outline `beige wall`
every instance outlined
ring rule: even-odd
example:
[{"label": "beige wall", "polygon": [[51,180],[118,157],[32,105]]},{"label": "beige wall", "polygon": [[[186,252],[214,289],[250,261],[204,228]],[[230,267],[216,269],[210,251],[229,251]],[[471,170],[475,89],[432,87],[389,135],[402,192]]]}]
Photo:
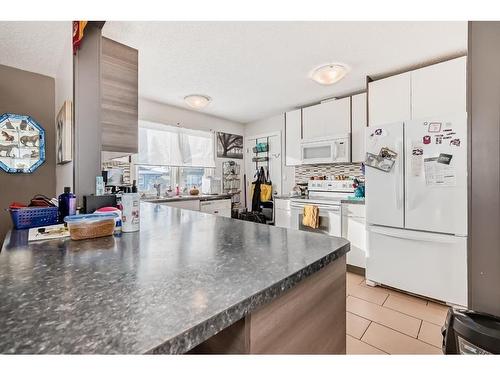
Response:
[{"label": "beige wall", "polygon": [[[60,109],[62,108],[64,101],[69,100],[73,102],[73,64],[72,41],[72,22],[67,20],[67,32],[66,30],[67,35],[63,55],[55,76],[55,114],[57,115]],[[73,188],[73,161],[65,164],[56,165],[56,190],[57,194],[62,193],[65,186],[69,186]]]},{"label": "beige wall", "polygon": [[36,194],[43,194],[51,197],[55,196],[55,103],[55,88],[54,79],[49,77],[5,66],[0,65],[0,114],[7,112],[32,116],[46,131],[46,162],[31,174],[10,174],[0,171],[0,238],[2,242],[6,232],[11,226],[11,221],[8,213],[3,210],[13,201],[27,202]]}]

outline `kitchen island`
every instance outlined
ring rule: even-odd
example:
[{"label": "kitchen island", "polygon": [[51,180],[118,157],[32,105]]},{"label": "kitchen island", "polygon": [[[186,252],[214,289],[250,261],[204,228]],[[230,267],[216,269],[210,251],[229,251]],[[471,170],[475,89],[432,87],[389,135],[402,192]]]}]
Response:
[{"label": "kitchen island", "polygon": [[141,231],[86,241],[58,240],[27,242],[27,231],[10,231],[5,240],[0,255],[0,353],[69,353],[128,354],[151,353],[345,353],[345,255],[349,248],[349,241],[314,233],[278,228],[143,202],[141,206]]}]

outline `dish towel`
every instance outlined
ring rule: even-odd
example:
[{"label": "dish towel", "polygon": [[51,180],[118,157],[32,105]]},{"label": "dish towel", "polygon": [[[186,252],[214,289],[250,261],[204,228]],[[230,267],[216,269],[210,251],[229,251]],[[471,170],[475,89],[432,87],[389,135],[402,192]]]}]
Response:
[{"label": "dish towel", "polygon": [[319,209],[317,206],[311,205],[306,205],[304,206],[303,215],[303,219],[302,221],[303,225],[311,228],[316,229],[319,227]]}]

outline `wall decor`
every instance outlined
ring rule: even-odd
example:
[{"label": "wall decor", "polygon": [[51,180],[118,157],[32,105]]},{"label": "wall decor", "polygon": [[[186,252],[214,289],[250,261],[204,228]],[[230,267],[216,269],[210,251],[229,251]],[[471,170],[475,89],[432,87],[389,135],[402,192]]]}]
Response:
[{"label": "wall decor", "polygon": [[11,173],[30,173],[37,169],[45,160],[45,131],[31,116],[17,114],[5,113],[0,116],[0,168],[6,172]]},{"label": "wall decor", "polygon": [[70,162],[72,159],[72,101],[66,100],[60,110],[56,118],[56,158],[57,164],[62,164]]},{"label": "wall decor", "polygon": [[222,158],[228,158],[243,159],[243,136],[227,133],[221,132],[217,132],[217,157]]}]

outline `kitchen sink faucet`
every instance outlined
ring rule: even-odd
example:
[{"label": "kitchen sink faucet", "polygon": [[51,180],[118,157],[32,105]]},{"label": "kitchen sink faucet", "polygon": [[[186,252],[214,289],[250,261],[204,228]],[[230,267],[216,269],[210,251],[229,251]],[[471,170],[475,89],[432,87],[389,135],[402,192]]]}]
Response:
[{"label": "kitchen sink faucet", "polygon": [[160,198],[161,194],[161,184],[159,183],[155,184],[153,186],[156,190],[156,194],[157,198]]}]

